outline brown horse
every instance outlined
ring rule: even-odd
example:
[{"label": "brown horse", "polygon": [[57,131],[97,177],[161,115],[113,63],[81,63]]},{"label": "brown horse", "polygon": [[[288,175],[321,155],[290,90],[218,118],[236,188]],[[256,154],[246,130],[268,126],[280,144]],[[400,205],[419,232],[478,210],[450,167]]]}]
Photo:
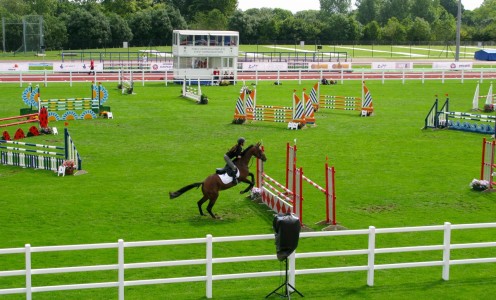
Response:
[{"label": "brown horse", "polygon": [[[208,213],[214,218],[216,218],[212,211],[212,209],[219,195],[219,191],[228,189],[234,186],[233,181],[225,185],[217,174],[212,174],[206,178],[203,182],[199,182],[188,185],[174,192],[169,192],[170,200],[178,197],[187,191],[193,188],[202,186],[202,190],[203,196],[197,203],[201,216],[205,215],[202,209],[202,204],[209,200],[207,208]],[[253,156],[266,162],[266,157],[259,142],[258,144],[248,146],[242,153],[240,158],[234,161],[239,171],[238,181],[248,183],[249,185],[246,189],[241,191],[240,194],[246,193],[248,191],[254,186],[255,182],[253,173],[250,173],[248,164]],[[251,180],[247,177],[250,176]]]}]

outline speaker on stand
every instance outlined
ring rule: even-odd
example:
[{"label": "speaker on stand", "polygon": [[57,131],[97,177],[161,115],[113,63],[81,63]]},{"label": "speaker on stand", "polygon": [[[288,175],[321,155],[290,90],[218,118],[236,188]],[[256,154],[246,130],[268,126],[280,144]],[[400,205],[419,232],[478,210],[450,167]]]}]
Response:
[{"label": "speaker on stand", "polygon": [[[294,252],[298,245],[299,237],[301,226],[299,218],[292,214],[279,214],[274,216],[273,227],[275,234],[276,251],[278,260],[285,263],[285,275],[284,282],[264,298],[267,298],[274,294],[290,299],[290,295],[295,292],[302,297],[305,297],[296,288],[289,283],[288,278],[288,257]],[[282,289],[282,293],[278,291]]]}]

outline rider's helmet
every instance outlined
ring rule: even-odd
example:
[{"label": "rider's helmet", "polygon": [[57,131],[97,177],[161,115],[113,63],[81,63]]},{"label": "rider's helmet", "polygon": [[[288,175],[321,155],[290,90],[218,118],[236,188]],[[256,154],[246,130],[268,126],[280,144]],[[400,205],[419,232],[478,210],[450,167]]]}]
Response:
[{"label": "rider's helmet", "polygon": [[238,145],[243,145],[245,141],[245,138],[241,137],[240,137],[237,142]]}]

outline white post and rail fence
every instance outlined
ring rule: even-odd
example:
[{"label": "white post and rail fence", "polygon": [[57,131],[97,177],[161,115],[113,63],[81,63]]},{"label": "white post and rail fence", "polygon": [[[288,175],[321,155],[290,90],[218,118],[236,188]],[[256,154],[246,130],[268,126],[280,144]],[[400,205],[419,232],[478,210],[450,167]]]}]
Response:
[{"label": "white post and rail fence", "polygon": [[[112,288],[118,289],[118,299],[125,299],[125,287],[190,282],[205,282],[206,286],[205,294],[207,298],[213,298],[213,282],[221,280],[231,280],[251,278],[284,276],[282,270],[242,273],[229,273],[225,274],[213,273],[214,265],[245,262],[278,260],[275,253],[249,256],[214,257],[214,245],[223,243],[262,241],[274,242],[274,234],[214,237],[210,234],[203,238],[198,238],[133,242],[120,241],[111,243],[56,246],[32,246],[28,244],[21,248],[12,248],[0,249],[0,256],[11,255],[24,255],[25,268],[17,270],[0,270],[0,277],[25,277],[24,285],[19,287],[1,288],[0,295],[17,294],[24,294],[27,299],[32,299],[33,293],[74,290]],[[450,280],[450,267],[473,264],[496,263],[496,251],[485,252],[492,253],[492,257],[480,257],[474,254],[474,249],[496,248],[496,234],[492,235],[495,239],[491,241],[462,243],[451,243],[452,231],[469,230],[489,230],[496,229],[496,223],[456,224],[446,223],[442,225],[392,228],[376,228],[371,225],[368,229],[333,231],[306,232],[300,233],[300,246],[308,239],[321,239],[342,236],[368,236],[368,244],[366,248],[311,252],[301,252],[297,249],[289,258],[289,282],[296,288],[296,276],[312,274],[347,272],[367,272],[367,286],[374,286],[375,270],[430,267],[439,267],[440,277],[444,280]],[[33,256],[39,253],[55,253],[74,251],[76,256],[80,257],[82,251],[92,251],[102,249],[115,249],[116,263],[97,265],[43,268],[35,268],[32,263]],[[126,262],[125,251],[134,248],[194,245],[205,245],[205,257],[186,260],[170,260],[147,262]],[[115,281],[87,283],[69,283],[61,285],[33,286],[33,277],[44,274],[87,273],[96,271],[117,271]],[[437,232],[444,233],[438,244],[380,248],[376,248],[376,240],[380,240],[380,236],[389,234]],[[126,270],[137,269],[160,268],[192,265],[205,265],[204,273],[196,276],[144,279],[126,279]],[[327,257],[362,256],[367,257],[367,265],[349,265],[337,267],[326,266]],[[413,261],[385,264],[377,264],[375,255],[393,254],[398,253],[415,253],[415,257],[422,261]],[[451,251],[460,249],[471,249],[470,258],[458,259],[451,259]],[[306,258],[318,259],[323,258],[319,268],[301,268]],[[440,252],[439,259],[427,260],[438,254],[422,254],[431,251]],[[91,274],[84,277],[91,279]],[[301,266],[298,270],[295,265]]]}]

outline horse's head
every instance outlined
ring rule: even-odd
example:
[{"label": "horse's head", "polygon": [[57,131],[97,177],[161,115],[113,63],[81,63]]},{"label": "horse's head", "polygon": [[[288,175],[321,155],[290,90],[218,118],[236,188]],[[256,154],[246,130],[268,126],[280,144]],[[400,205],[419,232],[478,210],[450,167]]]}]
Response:
[{"label": "horse's head", "polygon": [[264,152],[260,142],[259,143],[250,145],[243,151],[241,155],[242,159],[246,162],[248,162],[252,156],[254,156],[259,159],[260,159],[265,162],[267,160]]},{"label": "horse's head", "polygon": [[252,148],[254,148],[254,152],[253,155],[257,158],[265,162],[267,159],[264,152],[260,142],[259,142]]}]

